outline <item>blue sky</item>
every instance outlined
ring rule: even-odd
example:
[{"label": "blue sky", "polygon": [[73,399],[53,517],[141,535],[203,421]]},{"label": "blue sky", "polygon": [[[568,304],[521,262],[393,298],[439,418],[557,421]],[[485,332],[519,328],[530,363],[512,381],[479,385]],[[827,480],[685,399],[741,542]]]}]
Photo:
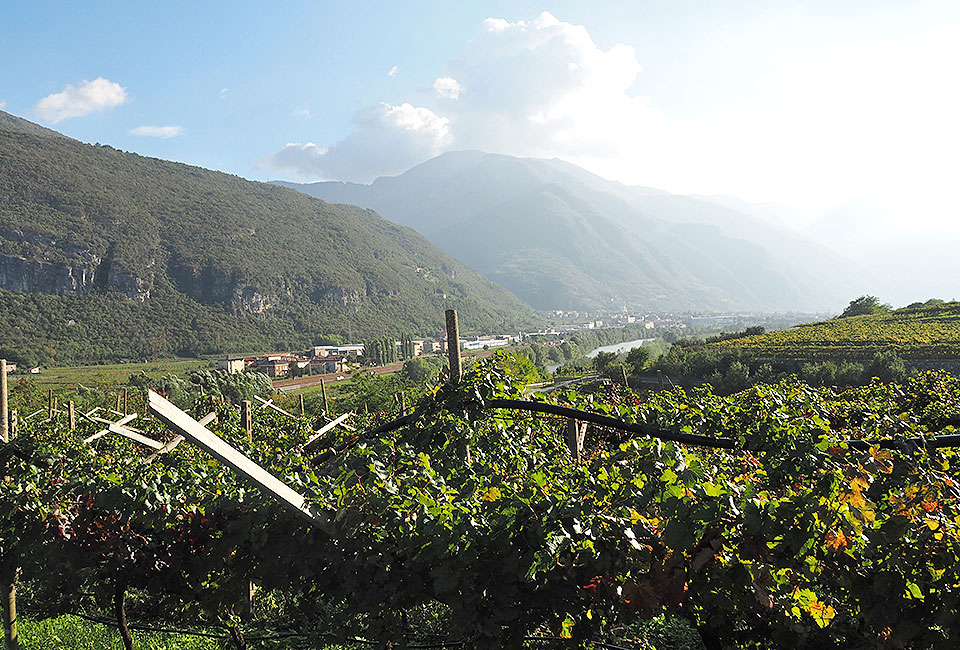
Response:
[{"label": "blue sky", "polygon": [[960,3],[943,1],[747,2],[663,0],[655,2],[321,2],[9,3],[0,28],[0,100],[5,110],[49,126],[78,139],[263,180],[369,179],[397,172],[445,149],[476,148],[516,155],[559,156],[613,179],[685,193],[725,193],[756,201],[777,201],[819,209],[853,199],[882,203],[895,219],[917,209],[938,227],[955,221],[959,99],[955,66],[960,57]]}]

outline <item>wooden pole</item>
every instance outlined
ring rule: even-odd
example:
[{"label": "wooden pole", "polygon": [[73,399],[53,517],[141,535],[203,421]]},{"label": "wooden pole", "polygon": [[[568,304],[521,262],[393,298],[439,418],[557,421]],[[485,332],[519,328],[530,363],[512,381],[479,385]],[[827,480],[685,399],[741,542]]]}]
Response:
[{"label": "wooden pole", "polygon": [[398,395],[398,402],[400,410],[400,414],[401,416],[406,414],[405,392],[401,391]]},{"label": "wooden pole", "polygon": [[663,382],[663,374],[662,370],[658,370],[657,372],[659,388],[662,391],[664,387]]},{"label": "wooden pole", "polygon": [[75,404],[72,400],[68,402],[68,406],[69,430],[76,430],[76,417]]},{"label": "wooden pole", "polygon": [[321,376],[320,383],[324,413],[329,413],[327,397],[324,380]]},{"label": "wooden pole", "polygon": [[51,387],[48,391],[48,416],[51,420],[54,416],[55,406],[54,401],[53,390]]},{"label": "wooden pole", "polygon": [[240,414],[241,424],[247,435],[248,442],[252,442],[252,408],[250,400],[243,400],[241,403],[241,412]]},{"label": "wooden pole", "polygon": [[303,393],[299,394],[299,410],[300,416],[301,418],[305,417],[305,406]]},{"label": "wooden pole", "polygon": [[122,412],[124,416],[128,414],[128,389],[124,388],[122,393],[123,403],[123,408]]},{"label": "wooden pole", "polygon": [[567,420],[566,432],[567,444],[569,450],[574,461],[579,462],[581,459],[584,437],[585,437],[587,423],[582,423],[572,418]]},{"label": "wooden pole", "polygon": [[0,359],[0,419],[2,419],[2,424],[0,424],[0,437],[4,443],[10,441],[10,430],[8,408],[8,397],[7,364],[6,359]]},{"label": "wooden pole", "polygon": [[121,405],[121,400],[122,398],[119,392],[117,395],[115,412],[120,413]]},{"label": "wooden pole", "polygon": [[6,650],[19,650],[19,644],[16,617],[16,590],[15,585],[16,569],[12,576],[4,579],[3,583],[0,583],[0,600],[2,600],[2,610],[5,645]]},{"label": "wooden pole", "polygon": [[627,375],[624,364],[620,364],[620,366],[622,374],[623,383],[625,387],[629,387]]},{"label": "wooden pole", "polygon": [[462,362],[459,341],[459,328],[457,311],[449,308],[446,312],[446,324],[448,355],[450,372],[449,382],[453,384],[458,384],[462,376]]}]

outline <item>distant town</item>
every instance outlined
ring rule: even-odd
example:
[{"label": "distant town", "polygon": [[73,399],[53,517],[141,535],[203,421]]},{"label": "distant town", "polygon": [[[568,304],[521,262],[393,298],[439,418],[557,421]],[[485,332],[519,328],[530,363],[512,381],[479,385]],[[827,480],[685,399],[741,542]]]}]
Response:
[{"label": "distant town", "polygon": [[[561,344],[568,338],[578,332],[606,328],[614,328],[640,324],[653,337],[667,330],[682,331],[691,326],[712,327],[734,326],[741,323],[767,320],[769,315],[749,313],[700,315],[647,313],[638,315],[614,314],[599,318],[586,312],[558,310],[545,314],[559,324],[545,328],[512,334],[492,334],[459,338],[460,349],[464,351],[477,351],[499,348],[531,342]],[[303,350],[248,356],[232,355],[218,359],[218,369],[233,373],[241,372],[248,369],[261,372],[272,378],[282,378],[306,375],[348,373],[365,364],[363,342],[337,345],[316,345]],[[438,332],[435,337],[405,341],[394,339],[395,359],[404,360],[425,355],[447,353],[446,332]]]}]

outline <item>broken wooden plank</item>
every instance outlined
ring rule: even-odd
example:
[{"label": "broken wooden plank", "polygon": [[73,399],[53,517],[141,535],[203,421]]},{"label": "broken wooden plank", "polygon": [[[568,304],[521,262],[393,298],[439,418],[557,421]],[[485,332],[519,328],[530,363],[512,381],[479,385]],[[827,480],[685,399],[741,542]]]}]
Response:
[{"label": "broken wooden plank", "polygon": [[[146,459],[147,463],[153,462],[157,457],[158,455],[169,452],[176,448],[179,444],[185,440],[184,436],[178,435],[155,451],[156,452]],[[204,426],[217,420],[217,416],[216,412],[211,412],[198,421],[199,425]]]},{"label": "broken wooden plank", "polygon": [[268,407],[282,414],[294,419],[297,419],[297,417],[274,404],[272,399],[266,400],[258,396],[253,397],[262,403],[261,409],[262,408]]},{"label": "broken wooden plank", "polygon": [[155,450],[163,447],[164,443],[157,441],[121,425],[118,423],[114,423],[108,427],[109,431],[126,437]]},{"label": "broken wooden plank", "polygon": [[[97,417],[93,417],[89,418],[91,421],[109,426],[118,422],[119,422],[127,429],[142,435],[146,433],[142,430],[129,426],[125,423],[133,419],[127,416],[116,422],[102,418]],[[131,414],[135,418],[138,414]]]},{"label": "broken wooden plank", "polygon": [[314,444],[327,432],[340,424],[349,417],[353,415],[352,411],[340,416],[331,422],[325,425],[315,432],[313,436],[303,445],[303,449],[306,450]]},{"label": "broken wooden plank", "polygon": [[108,425],[108,427],[90,436],[82,441],[86,444],[89,444],[93,441],[105,435],[110,432],[110,426],[116,424],[121,425],[121,426],[131,421],[137,417],[136,413],[122,418],[116,422],[111,421],[100,418],[91,417],[83,415],[92,421]]},{"label": "broken wooden plank", "polygon": [[334,532],[328,515],[310,503],[301,495],[210,431],[174,405],[150,389],[148,393],[149,411],[175,431],[203,449],[244,477],[296,514],[329,534]]}]

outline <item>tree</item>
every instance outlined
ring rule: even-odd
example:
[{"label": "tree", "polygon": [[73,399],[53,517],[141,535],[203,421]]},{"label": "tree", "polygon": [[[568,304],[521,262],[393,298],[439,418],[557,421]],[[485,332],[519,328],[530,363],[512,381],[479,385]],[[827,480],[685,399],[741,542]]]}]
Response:
[{"label": "tree", "polygon": [[881,304],[877,296],[863,295],[851,301],[838,318],[845,318],[854,316],[885,313],[891,311],[892,307],[889,303]]},{"label": "tree", "polygon": [[626,364],[632,375],[639,375],[642,371],[650,355],[649,350],[642,346],[640,347],[633,348],[626,354]]},{"label": "tree", "polygon": [[616,359],[616,355],[611,352],[599,351],[594,360],[594,367],[598,372],[603,373],[612,362]]}]

